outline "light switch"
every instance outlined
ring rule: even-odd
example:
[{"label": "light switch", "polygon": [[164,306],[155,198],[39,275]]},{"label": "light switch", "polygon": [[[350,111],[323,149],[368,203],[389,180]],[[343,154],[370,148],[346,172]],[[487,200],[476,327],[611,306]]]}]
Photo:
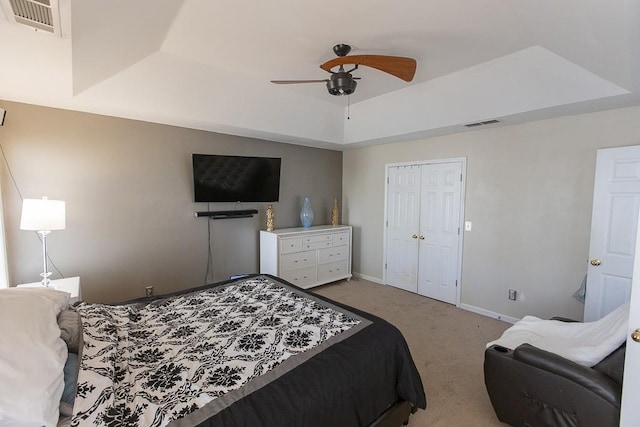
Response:
[{"label": "light switch", "polygon": [[465,221],[465,231],[471,231],[472,229],[472,222],[470,221]]}]

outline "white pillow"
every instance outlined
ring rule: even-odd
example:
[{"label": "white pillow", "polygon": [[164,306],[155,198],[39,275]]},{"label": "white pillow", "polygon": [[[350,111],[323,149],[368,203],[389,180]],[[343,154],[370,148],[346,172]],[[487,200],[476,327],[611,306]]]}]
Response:
[{"label": "white pillow", "polygon": [[59,415],[59,406],[64,386],[63,371],[67,355],[67,346],[60,337],[60,330],[57,324],[57,315],[68,306],[70,297],[68,293],[42,287],[43,288],[16,288],[0,289],[0,426],[56,426]]}]

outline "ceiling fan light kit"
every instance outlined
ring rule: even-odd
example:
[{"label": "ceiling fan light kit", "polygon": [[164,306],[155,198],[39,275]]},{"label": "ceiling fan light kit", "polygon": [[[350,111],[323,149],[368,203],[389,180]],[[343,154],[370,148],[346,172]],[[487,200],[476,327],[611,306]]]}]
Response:
[{"label": "ceiling fan light kit", "polygon": [[351,72],[345,72],[342,66],[340,66],[340,71],[332,74],[330,79],[328,79],[326,85],[328,90],[331,95],[335,95],[339,96],[344,95],[349,95],[353,93],[356,89],[357,83],[350,73]]},{"label": "ceiling fan light kit", "polygon": [[[333,51],[338,57],[324,63],[319,67],[332,74],[329,79],[317,80],[272,80],[271,82],[277,84],[294,84],[305,83],[326,82],[327,89],[329,94],[338,96],[353,94],[357,85],[356,79],[360,77],[353,77],[351,72],[358,69],[359,65],[371,67],[392,75],[408,82],[412,81],[416,70],[416,63],[415,59],[402,57],[378,55],[357,55],[347,56],[351,49],[350,45],[342,44],[338,44],[333,47]],[[346,72],[343,67],[346,64],[353,64],[354,68]],[[338,65],[339,67],[337,73],[331,70]]]}]

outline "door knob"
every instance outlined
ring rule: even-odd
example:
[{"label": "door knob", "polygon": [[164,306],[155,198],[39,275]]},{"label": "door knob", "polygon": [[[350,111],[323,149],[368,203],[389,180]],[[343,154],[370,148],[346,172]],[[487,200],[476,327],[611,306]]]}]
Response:
[{"label": "door knob", "polygon": [[633,341],[640,343],[640,329],[636,329],[632,334],[631,337]]},{"label": "door knob", "polygon": [[590,264],[593,266],[599,266],[601,264],[601,260],[600,260],[596,258],[590,261]]},{"label": "door knob", "polygon": [[424,235],[420,235],[419,238],[420,240],[424,240],[425,238],[425,236]]},{"label": "door knob", "polygon": [[412,237],[413,238],[415,239],[419,237],[415,234],[413,234]]}]

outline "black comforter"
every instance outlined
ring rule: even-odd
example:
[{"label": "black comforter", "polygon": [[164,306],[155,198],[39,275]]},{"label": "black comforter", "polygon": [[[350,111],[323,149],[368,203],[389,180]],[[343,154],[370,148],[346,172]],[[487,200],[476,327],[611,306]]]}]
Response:
[{"label": "black comforter", "polygon": [[[296,288],[298,292],[342,308],[367,320],[367,325],[343,339],[330,345],[276,378],[259,387],[246,385],[234,392],[242,397],[233,399],[230,404],[210,415],[202,416],[207,411],[197,411],[170,422],[171,426],[300,426],[308,427],[345,426],[368,426],[388,408],[400,400],[409,401],[414,408],[426,408],[426,401],[421,380],[403,336],[393,325],[373,315]],[[173,294],[173,296],[232,283],[229,281]],[[269,280],[296,287],[278,278],[267,276]],[[152,302],[155,298],[136,300],[136,302]]]},{"label": "black comforter", "polygon": [[406,400],[417,408],[426,409],[426,400],[422,383],[405,341],[398,329],[384,320],[351,307],[332,302],[372,321],[370,325],[351,337],[332,346],[283,376],[199,425],[204,426],[301,426],[309,427],[346,426],[367,426],[399,399]]}]

